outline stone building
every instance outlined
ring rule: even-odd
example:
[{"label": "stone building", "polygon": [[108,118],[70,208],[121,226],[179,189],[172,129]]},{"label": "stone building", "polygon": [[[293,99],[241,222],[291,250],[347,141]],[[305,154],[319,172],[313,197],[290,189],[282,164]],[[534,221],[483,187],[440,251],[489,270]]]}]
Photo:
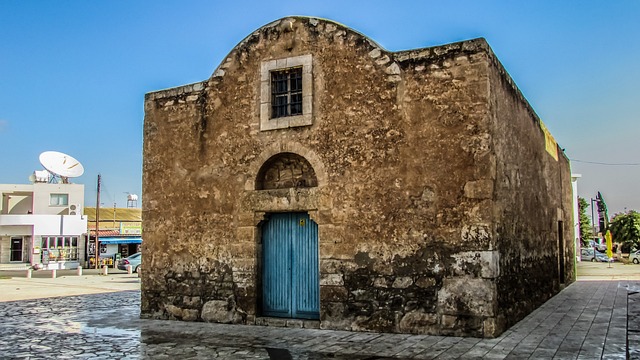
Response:
[{"label": "stone building", "polygon": [[291,16],[263,26],[237,45],[207,81],[146,94],[144,131],[143,224],[145,231],[141,316],[153,318],[369,331],[494,337],[532,311],[575,279],[570,168],[562,152],[483,38],[410,51],[390,52],[354,30],[332,21]]}]

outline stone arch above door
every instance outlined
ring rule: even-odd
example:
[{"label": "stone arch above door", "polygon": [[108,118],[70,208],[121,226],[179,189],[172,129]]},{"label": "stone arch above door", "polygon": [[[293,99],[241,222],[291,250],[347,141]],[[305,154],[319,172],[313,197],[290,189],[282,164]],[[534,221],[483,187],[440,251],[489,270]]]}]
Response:
[{"label": "stone arch above door", "polygon": [[260,181],[260,173],[270,160],[275,159],[277,155],[290,154],[298,156],[307,161],[315,175],[316,183],[314,186],[307,185],[303,187],[324,187],[327,183],[327,177],[325,168],[319,157],[314,152],[299,144],[294,142],[277,142],[266,147],[260,155],[251,163],[248,174],[248,177],[245,183],[245,190],[258,190],[262,189],[262,185],[257,183]]},{"label": "stone arch above door", "polygon": [[284,189],[285,188],[300,188],[317,187],[318,183],[314,169],[308,161],[303,157],[293,153],[285,152],[273,156],[265,162],[257,174],[256,183],[256,190]]}]

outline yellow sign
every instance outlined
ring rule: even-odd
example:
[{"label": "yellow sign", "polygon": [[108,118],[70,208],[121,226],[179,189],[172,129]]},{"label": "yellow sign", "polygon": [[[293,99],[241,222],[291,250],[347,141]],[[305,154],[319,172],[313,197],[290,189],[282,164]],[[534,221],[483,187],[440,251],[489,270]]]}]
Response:
[{"label": "yellow sign", "polygon": [[608,229],[605,235],[606,243],[607,248],[606,253],[609,258],[611,258],[613,257],[612,248],[612,236],[610,231]]},{"label": "yellow sign", "polygon": [[541,120],[540,122],[540,126],[544,134],[545,138],[545,148],[548,153],[557,161],[558,160],[558,156],[557,143],[547,128]]},{"label": "yellow sign", "polygon": [[142,223],[140,222],[128,222],[130,223],[121,222],[120,225],[120,234],[123,235],[138,235],[142,234]]}]

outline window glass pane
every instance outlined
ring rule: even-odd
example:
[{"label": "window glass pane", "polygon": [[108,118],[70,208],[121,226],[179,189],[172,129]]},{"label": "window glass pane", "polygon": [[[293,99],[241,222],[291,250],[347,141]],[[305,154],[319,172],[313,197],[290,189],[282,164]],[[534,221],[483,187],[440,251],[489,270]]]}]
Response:
[{"label": "window glass pane", "polygon": [[276,82],[276,89],[277,93],[282,94],[287,92],[287,85],[286,80],[283,79]]},{"label": "window glass pane", "polygon": [[77,247],[78,238],[76,237],[72,237],[72,245],[73,247]]},{"label": "window glass pane", "polygon": [[63,237],[58,237],[57,240],[57,247],[59,248],[63,247]]},{"label": "window glass pane", "polygon": [[302,89],[302,79],[301,68],[299,68],[292,70],[292,71],[290,79],[290,89],[292,92],[297,91]]},{"label": "window glass pane", "polygon": [[272,111],[270,116],[273,118],[302,114],[302,67],[271,72]]},{"label": "window glass pane", "polygon": [[53,206],[64,206],[68,205],[68,194],[50,194],[50,205]]},{"label": "window glass pane", "polygon": [[50,249],[55,248],[55,237],[49,237],[49,243],[48,248]]},{"label": "window glass pane", "polygon": [[48,248],[48,238],[46,237],[42,237],[41,242],[41,247],[44,249]]},{"label": "window glass pane", "polygon": [[71,245],[71,241],[70,237],[65,237],[64,240],[64,246],[66,247],[70,247]]}]

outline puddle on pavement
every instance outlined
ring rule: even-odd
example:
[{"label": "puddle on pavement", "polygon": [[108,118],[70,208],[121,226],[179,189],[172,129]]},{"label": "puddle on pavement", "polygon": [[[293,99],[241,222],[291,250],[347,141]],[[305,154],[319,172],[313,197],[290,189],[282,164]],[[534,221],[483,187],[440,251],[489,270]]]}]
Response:
[{"label": "puddle on pavement", "polygon": [[109,327],[101,327],[101,328],[89,326],[83,326],[80,330],[81,332],[86,334],[101,335],[119,337],[136,338],[140,339],[140,330],[126,329],[117,328]]}]

